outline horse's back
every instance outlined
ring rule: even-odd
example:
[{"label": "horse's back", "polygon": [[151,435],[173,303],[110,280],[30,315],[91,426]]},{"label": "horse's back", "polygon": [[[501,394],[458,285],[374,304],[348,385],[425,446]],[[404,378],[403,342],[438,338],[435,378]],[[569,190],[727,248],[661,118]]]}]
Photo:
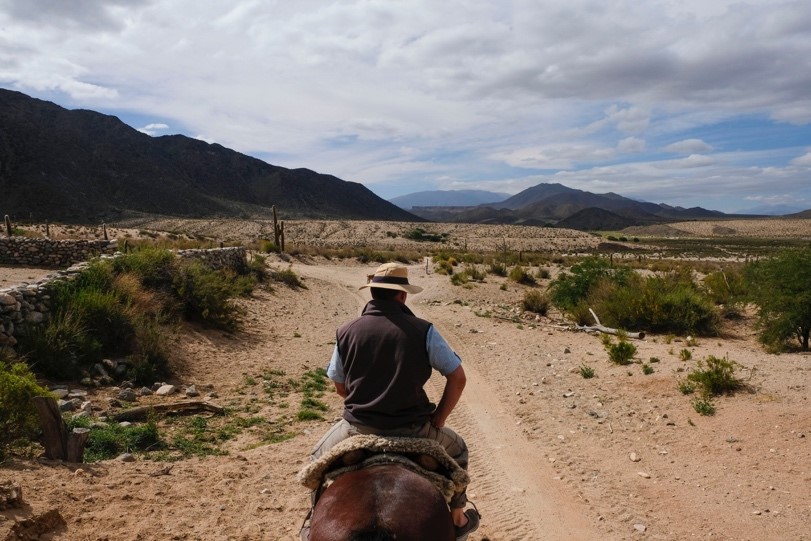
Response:
[{"label": "horse's back", "polygon": [[311,523],[310,541],[382,541],[393,539],[400,541],[449,541],[455,539],[454,528],[447,504],[435,486],[425,478],[403,467],[393,464],[373,466],[341,475],[324,491],[314,510]]}]

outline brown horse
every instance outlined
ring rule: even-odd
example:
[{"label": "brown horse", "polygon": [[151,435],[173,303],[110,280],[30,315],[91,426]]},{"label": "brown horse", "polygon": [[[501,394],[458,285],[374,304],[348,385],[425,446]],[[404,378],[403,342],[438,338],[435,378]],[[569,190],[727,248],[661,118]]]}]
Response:
[{"label": "brown horse", "polygon": [[455,531],[448,506],[437,488],[422,476],[396,464],[381,464],[343,474],[334,481],[321,495],[314,509],[311,521],[310,541],[446,541],[455,541]]}]

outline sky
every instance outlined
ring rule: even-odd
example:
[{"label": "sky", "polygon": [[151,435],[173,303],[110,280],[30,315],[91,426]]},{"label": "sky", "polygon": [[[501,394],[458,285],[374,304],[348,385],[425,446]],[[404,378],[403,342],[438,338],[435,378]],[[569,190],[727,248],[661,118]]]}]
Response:
[{"label": "sky", "polygon": [[0,86],[73,109],[90,109],[109,114],[150,135],[182,134],[219,144],[283,167],[303,167],[362,184],[385,199],[425,190],[479,189],[513,194],[540,183],[555,183],[595,193],[612,192],[643,201],[732,212],[756,209],[761,213],[811,209],[811,4],[806,0],[295,0],[0,0]]}]

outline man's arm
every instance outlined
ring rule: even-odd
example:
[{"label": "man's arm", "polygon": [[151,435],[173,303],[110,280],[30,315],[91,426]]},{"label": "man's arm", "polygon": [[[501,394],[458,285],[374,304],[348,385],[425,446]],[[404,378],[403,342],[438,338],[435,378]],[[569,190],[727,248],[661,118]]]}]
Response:
[{"label": "man's arm", "polygon": [[334,380],[335,389],[337,394],[343,398],[347,398],[347,392],[346,387],[343,383],[339,383],[335,381]]},{"label": "man's arm", "polygon": [[441,399],[431,418],[431,424],[438,428],[442,428],[459,400],[462,394],[466,384],[466,376],[463,368],[460,364],[457,368],[446,376],[446,382]]}]

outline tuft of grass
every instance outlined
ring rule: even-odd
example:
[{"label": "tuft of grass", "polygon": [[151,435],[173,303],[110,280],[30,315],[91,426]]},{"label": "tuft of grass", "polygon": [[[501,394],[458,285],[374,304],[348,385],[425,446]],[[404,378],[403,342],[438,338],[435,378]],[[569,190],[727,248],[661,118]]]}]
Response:
[{"label": "tuft of grass", "polygon": [[683,349],[679,351],[679,356],[680,360],[684,361],[688,361],[692,359],[692,353],[689,349],[683,348]]},{"label": "tuft of grass", "polygon": [[550,303],[549,295],[534,289],[526,292],[522,300],[522,306],[524,310],[542,315],[547,315]]},{"label": "tuft of grass", "polygon": [[705,397],[697,397],[693,399],[692,404],[693,407],[696,412],[703,416],[711,416],[715,414],[716,410],[715,406],[709,398]]},{"label": "tuft of grass", "polygon": [[289,287],[295,289],[299,288],[306,289],[306,287],[295,272],[290,268],[282,270],[271,270],[270,277],[274,281],[283,283]]},{"label": "tuft of grass", "polygon": [[655,372],[654,368],[647,364],[643,363],[642,366],[642,371],[644,375],[650,375],[654,373]]},{"label": "tuft of grass", "polygon": [[510,270],[508,277],[511,281],[522,284],[527,285],[535,285],[536,281],[534,277],[527,271],[527,269],[520,265],[517,265]]},{"label": "tuft of grass", "polygon": [[581,376],[585,379],[590,379],[594,377],[595,377],[595,371],[592,367],[585,365],[581,365],[579,368],[579,372]]}]

